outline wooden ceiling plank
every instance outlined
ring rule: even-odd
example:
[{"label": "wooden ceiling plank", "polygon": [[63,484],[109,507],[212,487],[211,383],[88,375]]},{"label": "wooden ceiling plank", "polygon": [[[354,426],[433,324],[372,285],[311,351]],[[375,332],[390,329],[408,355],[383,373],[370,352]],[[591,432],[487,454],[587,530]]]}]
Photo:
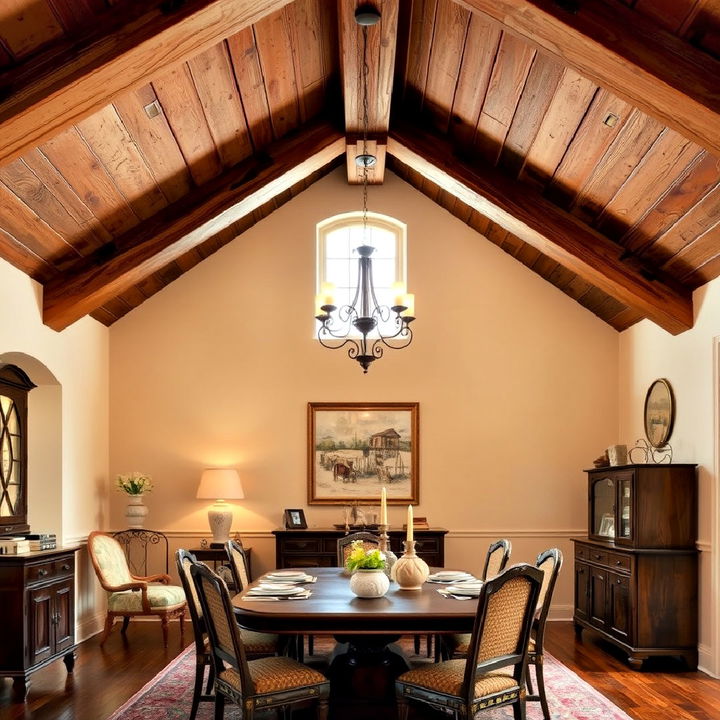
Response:
[{"label": "wooden ceiling plank", "polygon": [[344,152],[344,138],[328,123],[315,123],[276,145],[265,159],[251,158],[202,187],[188,197],[162,211],[116,243],[117,253],[108,260],[80,267],[74,272],[46,285],[43,299],[44,322],[59,331],[162,267],[215,233],[251,212],[307,175],[323,167]]},{"label": "wooden ceiling plank", "polygon": [[224,43],[219,43],[189,60],[188,64],[204,113],[211,134],[223,167],[229,168],[252,154],[252,146],[248,134],[245,117],[230,63]]},{"label": "wooden ceiling plank", "polygon": [[110,105],[77,124],[78,130],[87,144],[100,161],[108,174],[139,219],[145,219],[153,215],[168,204],[167,200],[126,128],[113,106]]},{"label": "wooden ceiling plank", "polygon": [[451,0],[439,0],[436,15],[434,32],[423,102],[423,117],[444,135],[448,130],[453,102],[458,80],[460,67],[463,59],[463,52],[471,13]]},{"label": "wooden ceiling plank", "polygon": [[264,80],[274,137],[278,140],[300,125],[300,111],[298,97],[298,90],[294,74],[289,22],[284,12],[276,12],[266,18],[255,26],[255,36],[260,64]]},{"label": "wooden ceiling plank", "polygon": [[539,189],[543,189],[551,180],[587,111],[597,89],[596,85],[570,68],[566,68],[552,100],[542,120],[538,131],[526,156],[524,165],[518,177]]},{"label": "wooden ceiling plank", "polygon": [[613,327],[620,332],[624,331],[641,320],[645,317],[635,309],[626,307],[617,314],[608,320]]},{"label": "wooden ceiling plank", "polygon": [[577,191],[585,185],[599,161],[604,156],[627,121],[632,110],[632,106],[604,89],[600,88],[569,146],[546,191],[546,196],[558,204],[567,207]]},{"label": "wooden ceiling plank", "polygon": [[222,165],[196,88],[187,63],[153,80],[152,85],[187,164],[194,182],[198,185],[202,185],[222,172]]},{"label": "wooden ceiling plank", "polygon": [[702,199],[717,183],[720,178],[720,159],[706,152],[701,152],[688,167],[688,172],[681,176],[678,180],[653,208],[638,222],[630,230],[620,241],[629,250],[640,253],[668,230],[690,209]]},{"label": "wooden ceiling plank", "polygon": [[2,15],[2,25],[0,31],[0,37],[8,49],[16,59],[23,57],[64,34],[62,27],[46,2],[37,2],[29,3],[25,0],[3,0]]},{"label": "wooden ceiling plank", "polygon": [[108,10],[108,6],[101,0],[50,0],[50,5],[54,13],[67,33],[76,35],[85,30],[97,21],[99,16]]},{"label": "wooden ceiling plank", "polygon": [[591,222],[597,218],[657,139],[663,129],[657,121],[635,109],[627,122],[595,167],[587,181],[573,199],[570,211],[585,222]]},{"label": "wooden ceiling plank", "polygon": [[437,0],[415,0],[412,5],[406,67],[405,84],[401,97],[403,108],[410,113],[420,112],[422,108],[431,50],[436,10]]},{"label": "wooden ceiling plank", "polygon": [[563,68],[557,60],[544,54],[536,53],[513,120],[503,146],[498,165],[509,175],[518,176],[526,157],[554,95],[563,73]]},{"label": "wooden ceiling plank", "polygon": [[[283,7],[290,0],[190,0],[168,15],[154,8],[140,18],[84,47],[75,46],[72,58],[60,63],[43,61],[42,55],[14,75],[26,80],[20,87],[12,76],[4,78],[14,89],[13,95],[0,105],[0,136],[4,137],[0,155],[0,163],[10,160],[102,107],[118,96],[146,82],[157,74],[168,70],[232,34],[256,22],[269,13]],[[123,10],[121,6],[115,12],[120,15]]]},{"label": "wooden ceiling plank", "polygon": [[239,89],[247,124],[255,151],[262,149],[271,143],[273,139],[273,129],[269,118],[270,114],[265,86],[259,60],[253,28],[247,28],[227,39],[227,43],[237,84]]},{"label": "wooden ceiling plank", "polygon": [[0,226],[0,256],[13,266],[33,279],[39,282],[46,282],[57,274],[57,270],[46,261],[31,251],[24,243],[17,240]]},{"label": "wooden ceiling plank", "polygon": [[[367,132],[369,137],[377,141],[377,153],[384,153],[384,140],[390,123],[390,106],[393,86],[399,0],[382,0],[377,7],[381,17],[379,24],[367,27],[367,116]],[[356,23],[354,16],[358,0],[338,0],[338,14],[341,66],[346,132],[347,136],[346,163],[349,183],[362,183],[363,173],[355,164],[359,139],[365,129],[363,103],[363,28]],[[382,183],[384,175],[384,164],[378,163],[372,170],[372,183]]]},{"label": "wooden ceiling plank", "polygon": [[452,106],[450,135],[461,145],[469,146],[473,141],[480,111],[483,105],[489,84],[502,33],[500,26],[489,21],[479,14],[473,13],[470,18],[463,54],[463,59],[460,69]]},{"label": "wooden ceiling plank", "polygon": [[[113,104],[121,119],[146,161],[168,202],[174,202],[189,192],[191,187],[191,177],[186,163],[152,86],[148,84],[116,99]],[[159,110],[158,114],[151,118],[144,108],[154,103]]]},{"label": "wooden ceiling plank", "polygon": [[536,52],[534,48],[523,41],[507,33],[503,32],[482,110],[477,124],[474,145],[478,154],[491,164],[496,164],[503,146],[512,122]]},{"label": "wooden ceiling plank", "polygon": [[661,26],[671,32],[676,33],[682,28],[689,14],[692,10],[692,5],[697,3],[678,2],[678,0],[637,0],[634,6],[634,9],[644,15],[651,18]]},{"label": "wooden ceiling plank", "polygon": [[448,144],[442,138],[421,133],[406,126],[391,130],[388,151],[423,174],[444,189],[448,190],[504,228],[622,302],[642,310],[651,320],[675,335],[693,326],[692,299],[688,293],[672,288],[660,280],[649,281],[634,263],[620,260],[622,248],[545,199],[528,192],[519,192],[516,183],[489,167],[484,167],[481,174],[457,161]]},{"label": "wooden ceiling plank", "polygon": [[[689,277],[697,275],[704,266],[711,261],[720,260],[720,219],[702,234],[688,243],[663,265],[663,269],[678,275],[684,280]],[[708,276],[705,281],[713,278]]]},{"label": "wooden ceiling plank", "polygon": [[107,231],[116,237],[129,230],[138,223],[138,219],[101,164],[75,129],[71,128],[57,135],[40,148],[43,154],[61,174],[75,193],[81,199]]},{"label": "wooden ceiling plank", "polygon": [[701,150],[696,144],[680,136],[670,129],[666,129],[606,206],[594,225],[598,230],[609,237],[620,238],[657,202],[687,169],[688,165],[697,157]]},{"label": "wooden ceiling plank", "polygon": [[502,23],[507,29],[562,59],[564,63],[714,153],[720,155],[720,94],[716,79],[720,74],[720,63],[632,10],[615,3],[612,7],[598,0],[585,0],[575,14],[548,0],[461,0],[462,4],[485,14]]}]

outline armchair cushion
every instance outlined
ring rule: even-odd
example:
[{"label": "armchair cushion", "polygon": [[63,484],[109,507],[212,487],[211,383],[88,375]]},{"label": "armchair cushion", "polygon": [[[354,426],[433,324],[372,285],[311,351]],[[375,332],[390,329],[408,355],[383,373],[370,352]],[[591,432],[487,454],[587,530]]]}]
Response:
[{"label": "armchair cushion", "polygon": [[[412,685],[443,694],[456,696],[460,694],[465,671],[465,659],[456,659],[440,663],[422,666],[402,674],[397,680],[400,683]],[[510,673],[494,671],[478,677],[475,686],[474,700],[500,693],[519,689],[518,684]]]},{"label": "armchair cushion", "polygon": [[110,588],[131,583],[133,579],[129,571],[127,561],[121,546],[114,538],[101,534],[96,534],[93,540],[92,551],[98,574],[102,583]]},{"label": "armchair cushion", "polygon": [[[173,606],[185,604],[185,595],[182,587],[170,585],[147,585],[147,596],[151,609],[169,608]],[[112,612],[143,612],[141,591],[129,591],[115,592],[110,594],[108,600],[108,610]]]}]

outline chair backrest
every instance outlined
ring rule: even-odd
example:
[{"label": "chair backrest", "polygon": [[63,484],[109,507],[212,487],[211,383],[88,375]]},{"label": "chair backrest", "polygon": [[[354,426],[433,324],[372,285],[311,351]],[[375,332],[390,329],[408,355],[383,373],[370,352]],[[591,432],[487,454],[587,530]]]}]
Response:
[{"label": "chair backrest", "polygon": [[196,645],[196,649],[199,653],[204,651],[204,643],[205,627],[203,617],[202,608],[190,570],[192,566],[198,564],[198,562],[193,554],[186,550],[179,548],[176,552],[176,561],[178,573],[187,601],[187,605],[190,613]]},{"label": "chair backrest", "polygon": [[190,566],[190,571],[202,609],[205,626],[209,641],[213,665],[217,676],[230,666],[239,674],[241,695],[245,696],[255,692],[255,687],[249,672],[243,642],[235,618],[228,589],[223,580],[202,563],[195,563]]},{"label": "chair backrest", "polygon": [[133,578],[128,567],[126,557],[120,544],[111,535],[98,531],[93,531],[88,537],[88,551],[97,576],[104,590],[111,591],[116,587],[133,582]]},{"label": "chair backrest", "polygon": [[496,577],[485,582],[479,595],[477,612],[471,636],[461,694],[471,703],[474,693],[476,676],[501,667],[514,666],[513,676],[523,688],[527,663],[527,650],[533,618],[542,581],[542,570],[524,563],[513,566]]},{"label": "chair backrest", "polygon": [[240,592],[248,586],[250,582],[247,557],[245,552],[241,544],[234,540],[230,540],[225,544],[225,548],[234,582],[236,592]]},{"label": "chair backrest", "polygon": [[551,548],[539,554],[535,566],[544,572],[536,609],[535,636],[536,650],[541,652],[543,645],[545,624],[549,611],[557,578],[563,563],[563,554],[558,548]]},{"label": "chair backrest", "polygon": [[337,561],[338,567],[344,567],[348,556],[351,550],[351,545],[354,541],[359,540],[363,542],[363,548],[367,550],[377,548],[380,544],[380,537],[370,532],[363,531],[349,534],[337,540]]},{"label": "chair backrest", "polygon": [[510,541],[506,539],[500,539],[489,546],[486,557],[481,579],[484,580],[492,579],[501,573],[505,568],[511,555],[512,545]]},{"label": "chair backrest", "polygon": [[169,550],[168,539],[163,532],[141,529],[130,529],[114,532],[113,536],[121,545],[125,553],[130,571],[133,575],[141,577],[159,573],[169,574]]}]

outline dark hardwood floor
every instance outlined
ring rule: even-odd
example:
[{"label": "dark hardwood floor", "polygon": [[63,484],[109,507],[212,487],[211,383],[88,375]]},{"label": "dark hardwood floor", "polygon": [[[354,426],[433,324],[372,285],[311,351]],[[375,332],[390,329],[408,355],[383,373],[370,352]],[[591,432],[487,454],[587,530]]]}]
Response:
[{"label": "dark hardwood floor", "polygon": [[[27,704],[13,702],[12,682],[0,679],[0,720],[104,720],[138,690],[180,652],[181,646],[177,624],[172,623],[169,647],[163,650],[159,623],[136,623],[131,625],[125,638],[116,629],[102,650],[97,636],[83,643],[78,649],[74,674],[67,676],[63,662],[57,662],[32,675]],[[576,639],[571,622],[549,623],[546,635],[548,651],[637,720],[718,720],[720,716],[720,682],[702,673],[685,671],[681,663],[670,660],[651,662],[640,672],[629,669],[618,652],[589,632]],[[185,640],[190,643],[192,635],[188,625]]]}]

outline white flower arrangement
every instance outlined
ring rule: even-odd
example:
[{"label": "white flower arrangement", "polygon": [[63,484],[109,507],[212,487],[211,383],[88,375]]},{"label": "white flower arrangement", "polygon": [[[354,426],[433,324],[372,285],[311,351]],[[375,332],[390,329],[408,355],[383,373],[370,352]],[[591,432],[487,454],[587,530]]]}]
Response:
[{"label": "white flower arrangement", "polygon": [[138,472],[134,472],[131,474],[121,474],[117,476],[116,481],[117,490],[132,496],[137,496],[152,491],[153,487],[152,481],[150,476],[144,473]]}]

